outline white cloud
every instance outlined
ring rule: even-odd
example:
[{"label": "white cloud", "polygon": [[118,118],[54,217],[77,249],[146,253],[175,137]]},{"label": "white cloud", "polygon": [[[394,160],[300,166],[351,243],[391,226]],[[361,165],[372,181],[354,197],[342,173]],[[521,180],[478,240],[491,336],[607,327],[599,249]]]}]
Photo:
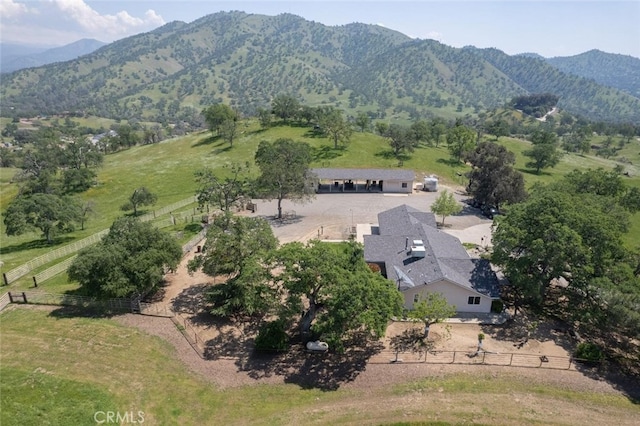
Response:
[{"label": "white cloud", "polygon": [[0,14],[4,19],[17,17],[24,14],[28,13],[29,9],[25,4],[15,2],[12,0],[0,0]]},{"label": "white cloud", "polygon": [[49,0],[69,18],[75,22],[86,31],[95,35],[105,34],[115,38],[132,34],[141,31],[149,30],[165,23],[164,19],[153,10],[149,10],[145,13],[144,18],[140,18],[132,16],[126,11],[121,11],[113,15],[102,15],[88,5],[82,0]]}]

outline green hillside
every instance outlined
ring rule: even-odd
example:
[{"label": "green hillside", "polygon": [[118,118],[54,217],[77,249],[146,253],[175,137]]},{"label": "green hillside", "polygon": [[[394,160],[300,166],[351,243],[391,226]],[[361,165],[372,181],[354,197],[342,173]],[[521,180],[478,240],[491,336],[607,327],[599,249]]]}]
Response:
[{"label": "green hillside", "polygon": [[640,121],[640,100],[616,89],[599,85],[593,81],[563,73],[541,60],[524,56],[512,57],[499,51],[449,47],[432,40],[414,40],[400,33],[376,25],[358,24],[330,27],[289,14],[271,17],[240,12],[220,12],[189,23],[173,22],[153,31],[117,41],[76,60],[19,71],[2,77],[0,93],[3,99],[1,115],[32,115],[80,111],[107,118],[175,123],[181,121],[195,123],[200,109],[217,102],[225,102],[246,115],[269,105],[271,99],[279,93],[292,93],[307,105],[332,104],[353,113],[357,110],[371,111],[381,117],[389,116],[418,117],[463,115],[501,106],[517,95],[548,92],[561,96],[560,108],[593,119],[612,121]]},{"label": "green hillside", "polygon": [[640,99],[640,59],[627,55],[613,54],[604,52],[597,50],[591,50],[582,54],[566,57],[559,57],[547,58],[546,61],[563,72],[591,79],[603,85],[616,88],[626,92]]},{"label": "green hillside", "polygon": [[577,115],[587,117],[593,120],[610,121],[624,121],[637,122],[640,118],[640,99],[611,87],[604,87],[590,79],[564,73],[543,60],[524,56],[510,56],[496,49],[478,49],[472,48],[476,53],[506,74],[509,78],[530,93],[550,93],[560,97],[558,106],[562,109]]}]

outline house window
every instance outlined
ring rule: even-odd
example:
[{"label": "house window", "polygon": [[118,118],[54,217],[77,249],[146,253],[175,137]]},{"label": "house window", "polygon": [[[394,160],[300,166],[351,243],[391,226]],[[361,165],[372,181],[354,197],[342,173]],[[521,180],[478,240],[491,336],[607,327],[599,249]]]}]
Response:
[{"label": "house window", "polygon": [[479,305],[480,303],[480,297],[475,297],[472,296],[468,297],[468,304],[471,305]]},{"label": "house window", "polygon": [[413,302],[414,300],[414,304],[415,303],[419,302],[420,298],[420,295],[419,294],[415,294],[414,297]]},{"label": "house window", "polygon": [[402,188],[407,188],[407,185],[409,185],[405,182],[402,183]]}]

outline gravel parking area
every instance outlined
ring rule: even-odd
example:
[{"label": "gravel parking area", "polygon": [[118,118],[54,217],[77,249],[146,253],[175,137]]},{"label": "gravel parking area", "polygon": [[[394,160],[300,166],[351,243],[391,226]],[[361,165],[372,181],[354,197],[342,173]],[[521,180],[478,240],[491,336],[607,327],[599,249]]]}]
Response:
[{"label": "gravel parking area", "polygon": [[[303,204],[295,204],[288,200],[283,200],[283,212],[295,212],[295,218],[281,223],[270,219],[274,232],[282,243],[293,241],[304,241],[314,238],[339,240],[346,238],[348,229],[359,224],[377,224],[377,214],[385,210],[404,204],[429,212],[431,205],[445,188],[454,193],[455,198],[461,201],[469,197],[454,189],[441,186],[439,192],[415,191],[411,194],[356,194],[352,193],[336,194],[318,194],[311,202]],[[463,209],[458,215],[446,217],[444,230],[453,234],[464,241],[479,244],[482,237],[490,235],[490,226],[492,221],[483,217],[478,209],[473,209],[463,202]],[[253,214],[271,219],[277,214],[277,201],[256,200],[258,210]],[[479,225],[468,234],[460,231]]]}]

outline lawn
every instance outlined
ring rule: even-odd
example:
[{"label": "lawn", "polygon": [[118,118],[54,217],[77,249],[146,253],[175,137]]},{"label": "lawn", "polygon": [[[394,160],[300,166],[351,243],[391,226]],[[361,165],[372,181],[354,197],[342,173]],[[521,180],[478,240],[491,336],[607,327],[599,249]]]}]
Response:
[{"label": "lawn", "polygon": [[612,393],[598,393],[563,387],[545,386],[518,379],[517,373],[501,376],[478,371],[451,375],[440,373],[433,377],[400,381],[395,386],[361,389],[357,386],[330,391],[303,389],[295,384],[259,385],[221,389],[190,371],[176,358],[174,348],[166,342],[107,318],[71,316],[69,311],[26,307],[10,307],[0,314],[2,349],[0,353],[0,423],[25,425],[93,424],[96,411],[144,412],[144,424],[158,425],[245,424],[383,424],[393,422],[419,422],[505,424],[577,424],[585,419],[613,424],[631,424],[640,414],[640,408],[625,397]]}]

